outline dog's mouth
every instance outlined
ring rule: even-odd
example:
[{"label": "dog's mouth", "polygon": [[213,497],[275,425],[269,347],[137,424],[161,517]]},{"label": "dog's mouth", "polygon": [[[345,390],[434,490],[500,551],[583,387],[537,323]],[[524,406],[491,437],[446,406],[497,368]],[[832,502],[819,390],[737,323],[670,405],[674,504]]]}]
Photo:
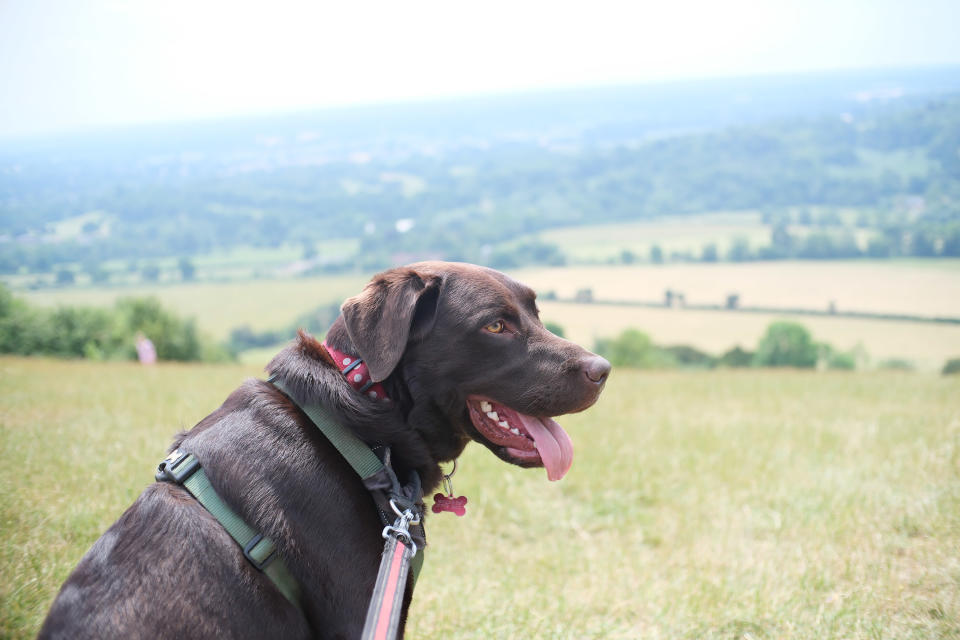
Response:
[{"label": "dog's mouth", "polygon": [[502,458],[517,465],[526,467],[541,466],[546,468],[549,481],[559,481],[571,467],[573,459],[573,444],[568,434],[556,421],[548,417],[537,417],[523,414],[491,399],[479,396],[469,396],[466,401],[471,421],[480,435],[497,448],[493,451]]}]

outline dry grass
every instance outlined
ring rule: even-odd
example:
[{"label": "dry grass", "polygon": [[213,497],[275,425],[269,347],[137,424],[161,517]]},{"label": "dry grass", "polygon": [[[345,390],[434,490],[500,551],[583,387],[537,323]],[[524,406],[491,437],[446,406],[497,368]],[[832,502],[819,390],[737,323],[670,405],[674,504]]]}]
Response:
[{"label": "dry grass", "polygon": [[[431,547],[412,610],[409,637],[478,638],[956,638],[960,629],[960,380],[917,374],[832,374],[777,371],[640,373],[617,370],[597,408],[563,420],[578,448],[573,470],[561,483],[548,483],[542,471],[525,471],[503,464],[479,446],[467,447],[455,488],[470,498],[467,517],[431,516],[428,526]],[[32,637],[60,583],[92,542],[148,484],[173,432],[210,412],[243,377],[258,373],[253,367],[163,365],[148,371],[133,365],[0,358],[0,521],[5,542],[0,560],[0,637]]]},{"label": "dry grass", "polygon": [[[744,305],[825,309],[832,299],[840,310],[851,310],[960,316],[960,261],[954,260],[912,261],[779,262],[734,264],[547,268],[518,270],[512,274],[543,293],[551,290],[566,298],[582,288],[592,288],[597,299],[634,300],[660,300],[668,287],[686,293],[687,302],[721,304],[730,293],[738,292]],[[74,304],[107,305],[120,295],[155,295],[180,314],[196,317],[202,330],[217,339],[226,339],[231,329],[246,323],[256,329],[274,329],[289,325],[301,314],[321,304],[340,301],[360,291],[369,276],[365,274],[318,278],[162,285],[140,288],[84,288],[39,291],[24,294],[30,301],[41,304]],[[627,327],[643,328],[659,343],[692,345],[717,353],[737,344],[751,349],[774,316],[566,305],[543,302],[544,317],[562,324],[572,338],[589,346],[596,337],[613,335]],[[947,358],[960,355],[960,327],[832,318],[799,317],[819,338],[846,350],[860,341],[876,360],[895,357],[913,360],[920,368],[938,369]],[[245,355],[244,362],[264,363],[270,356],[264,352]]]},{"label": "dry grass", "polygon": [[591,266],[518,270],[512,274],[541,293],[552,290],[562,297],[572,297],[579,288],[592,288],[596,299],[662,301],[666,289],[684,292],[688,303],[707,304],[723,304],[728,294],[739,293],[741,305],[826,310],[832,300],[839,311],[860,311],[960,317],[960,260],[936,260],[842,261],[822,261],[614,266]]},{"label": "dry grass", "polygon": [[874,363],[891,358],[906,358],[923,370],[938,372],[947,358],[960,356],[960,324],[939,324],[818,316],[796,316],[750,313],[741,313],[573,304],[544,301],[539,303],[543,319],[560,323],[570,339],[588,346],[598,337],[615,335],[626,328],[637,328],[647,332],[657,344],[689,344],[716,355],[738,344],[747,349],[753,350],[769,324],[778,319],[794,320],[806,326],[817,341],[825,341],[842,350],[848,350],[859,344],[863,346]]}]

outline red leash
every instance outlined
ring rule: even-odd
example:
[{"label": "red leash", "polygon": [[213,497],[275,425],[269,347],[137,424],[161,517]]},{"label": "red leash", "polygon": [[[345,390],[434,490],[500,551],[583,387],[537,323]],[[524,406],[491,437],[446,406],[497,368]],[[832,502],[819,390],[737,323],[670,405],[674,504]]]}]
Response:
[{"label": "red leash", "polygon": [[411,561],[418,550],[409,533],[409,525],[420,523],[420,515],[409,508],[402,513],[391,499],[391,506],[399,516],[394,525],[385,527],[382,534],[386,541],[375,585],[367,613],[361,640],[392,640],[396,638],[399,627],[400,615]]}]

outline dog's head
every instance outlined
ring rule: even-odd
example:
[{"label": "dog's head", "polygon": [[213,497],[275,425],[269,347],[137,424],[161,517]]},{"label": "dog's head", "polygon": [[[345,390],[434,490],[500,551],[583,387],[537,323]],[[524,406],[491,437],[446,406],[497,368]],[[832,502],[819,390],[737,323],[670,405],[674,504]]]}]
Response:
[{"label": "dog's head", "polygon": [[547,331],[540,320],[533,290],[492,269],[459,263],[427,262],[382,272],[371,281],[360,295],[347,300],[342,307],[343,321],[353,347],[368,365],[373,380],[387,383],[390,392],[406,398],[410,424],[432,442],[447,443],[437,454],[440,460],[457,456],[469,439],[481,442],[503,460],[525,467],[545,466],[550,480],[559,480],[572,465],[573,447],[570,437],[552,417],[584,410],[597,400],[611,367],[606,360]]}]

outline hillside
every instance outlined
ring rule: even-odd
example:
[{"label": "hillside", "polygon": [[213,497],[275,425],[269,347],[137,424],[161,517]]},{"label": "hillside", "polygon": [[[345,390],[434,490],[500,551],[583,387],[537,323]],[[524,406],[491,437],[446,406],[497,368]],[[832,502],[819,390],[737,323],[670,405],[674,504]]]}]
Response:
[{"label": "hillside", "polygon": [[[117,271],[142,271],[152,259],[202,256],[243,246],[264,249],[293,246],[313,271],[377,268],[421,257],[461,259],[504,267],[533,263],[560,264],[569,258],[549,241],[519,239],[533,232],[588,223],[630,221],[724,210],[760,210],[770,241],[732,258],[808,258],[903,255],[960,255],[960,68],[921,71],[729,80],[689,84],[497,97],[481,100],[345,110],[246,121],[158,126],[52,140],[12,141],[0,153],[0,273],[65,273],[63,284],[84,272],[94,280],[111,280]],[[786,222],[804,221],[830,230],[805,243],[777,231]],[[872,247],[850,242],[852,228],[871,229]],[[855,208],[852,220],[837,215],[837,208]],[[729,257],[713,249],[713,259]]]}]

